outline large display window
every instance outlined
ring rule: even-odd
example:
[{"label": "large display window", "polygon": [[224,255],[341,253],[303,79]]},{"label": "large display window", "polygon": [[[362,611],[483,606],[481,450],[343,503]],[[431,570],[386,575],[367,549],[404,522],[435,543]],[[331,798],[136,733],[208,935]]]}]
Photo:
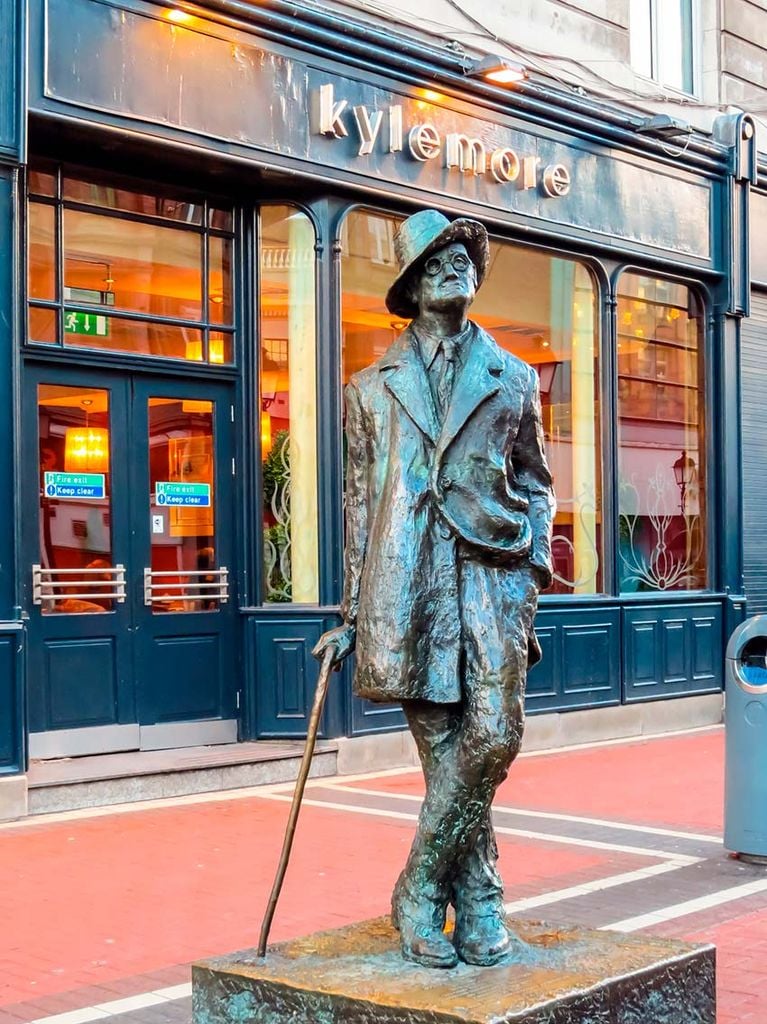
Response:
[{"label": "large display window", "polygon": [[683,284],[631,272],[620,277],[617,300],[618,430],[619,454],[619,546],[618,559],[621,592],[700,590],[708,586],[707,527],[707,492],[704,335],[701,305],[695,293]]},{"label": "large display window", "polygon": [[[554,529],[553,550],[555,577],[553,592],[564,594],[595,594],[603,591],[601,442],[600,433],[599,342],[596,287],[588,267],[580,262],[493,239],[487,275],[469,316],[487,330],[501,347],[534,366],[539,373],[547,455],[554,477],[558,508]],[[396,269],[392,240],[401,218],[370,210],[354,210],[345,218],[342,237],[342,360],[344,384],[354,372],[378,359],[408,323],[388,314],[383,300]]]},{"label": "large display window", "polygon": [[316,309],[315,230],[308,216],[291,205],[264,206],[260,212],[259,254],[260,274],[260,430],[263,560],[262,600],[267,603],[291,603],[314,604],[319,600],[317,457]]}]

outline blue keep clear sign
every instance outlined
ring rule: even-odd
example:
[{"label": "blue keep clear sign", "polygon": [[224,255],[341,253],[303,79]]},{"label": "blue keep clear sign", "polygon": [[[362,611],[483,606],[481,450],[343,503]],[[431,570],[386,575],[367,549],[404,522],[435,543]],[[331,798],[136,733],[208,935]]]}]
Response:
[{"label": "blue keep clear sign", "polygon": [[105,495],[105,474],[95,473],[72,473],[52,471],[46,471],[44,475],[44,490],[46,497],[57,499],[67,498],[90,499],[103,499]]},{"label": "blue keep clear sign", "polygon": [[156,504],[160,506],[210,506],[210,498],[211,486],[206,483],[187,483],[160,481],[156,483]]}]

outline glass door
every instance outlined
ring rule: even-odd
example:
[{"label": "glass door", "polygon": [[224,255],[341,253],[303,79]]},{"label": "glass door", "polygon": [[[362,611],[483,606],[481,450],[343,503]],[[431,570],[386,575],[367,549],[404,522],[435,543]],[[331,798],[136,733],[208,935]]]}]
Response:
[{"label": "glass door", "polygon": [[29,617],[29,681],[30,757],[41,758],[228,742],[237,740],[238,641],[236,602],[233,595],[234,515],[231,394],[228,385],[178,383],[173,380],[53,368],[27,370],[22,534],[26,553],[24,607]]},{"label": "glass door", "polygon": [[29,617],[29,686],[30,756],[52,757],[136,748],[139,742],[132,675],[131,611],[127,589],[131,525],[125,499],[129,489],[129,464],[122,454],[128,433],[129,389],[127,380],[102,374],[70,373],[54,368],[27,373],[24,434],[27,483],[23,490],[22,528],[28,560],[25,575],[27,613]]},{"label": "glass door", "polygon": [[232,596],[233,520],[232,402],[229,387],[140,380],[133,384],[133,414],[136,445],[132,519],[135,525],[134,564],[141,569],[133,596],[136,643],[137,701],[143,748],[235,741],[237,737],[236,702],[238,672],[236,656],[236,604]]}]

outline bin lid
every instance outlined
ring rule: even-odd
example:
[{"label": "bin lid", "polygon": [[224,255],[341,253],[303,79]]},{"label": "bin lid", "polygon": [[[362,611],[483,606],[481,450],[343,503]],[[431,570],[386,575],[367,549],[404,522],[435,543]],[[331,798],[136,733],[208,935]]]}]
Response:
[{"label": "bin lid", "polygon": [[767,614],[761,614],[750,617],[738,626],[731,635],[728,642],[726,652],[726,659],[739,662],[744,648],[748,642],[756,638],[763,637],[767,640]]}]

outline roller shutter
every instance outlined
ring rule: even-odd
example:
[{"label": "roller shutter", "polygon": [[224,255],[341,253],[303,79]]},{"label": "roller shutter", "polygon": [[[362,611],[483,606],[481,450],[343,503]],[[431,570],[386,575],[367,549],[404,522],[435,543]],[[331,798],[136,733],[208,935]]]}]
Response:
[{"label": "roller shutter", "polygon": [[753,293],[752,298],[751,317],[743,321],[741,338],[743,513],[744,535],[744,580],[749,614],[767,612],[767,293]]}]

